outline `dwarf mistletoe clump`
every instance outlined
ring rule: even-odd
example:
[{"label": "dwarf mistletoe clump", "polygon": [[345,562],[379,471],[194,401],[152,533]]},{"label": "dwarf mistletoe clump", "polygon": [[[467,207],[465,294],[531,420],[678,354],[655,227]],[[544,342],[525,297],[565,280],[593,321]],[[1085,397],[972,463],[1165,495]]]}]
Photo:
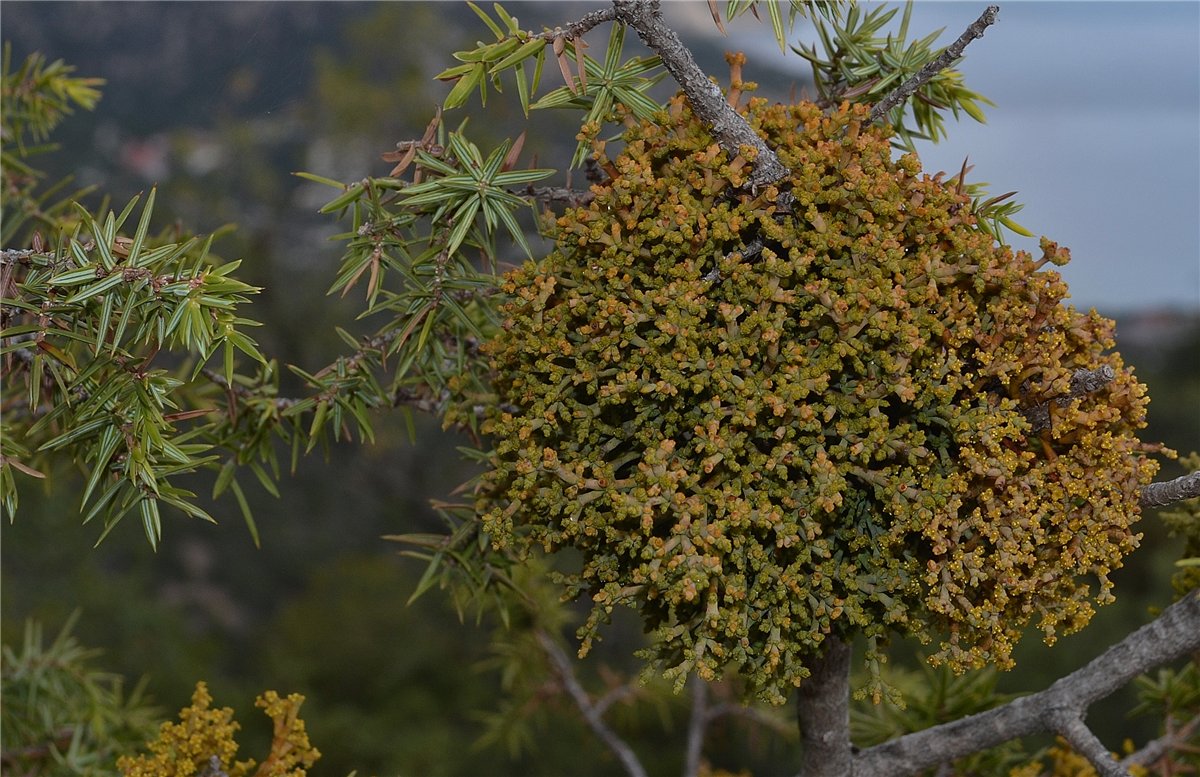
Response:
[{"label": "dwarf mistletoe clump", "polygon": [[[754,161],[753,147],[730,159],[680,97],[657,122],[630,122],[619,154],[595,153],[610,179],[593,187],[594,199],[557,219],[554,252],[507,275],[506,327],[488,345],[499,401],[482,429],[496,441],[491,471],[483,477],[479,502],[492,543],[520,551],[576,549],[583,565],[567,579],[571,596],[587,594],[595,605],[581,633],[585,653],[601,624],[619,604],[638,610],[653,638],[651,658],[681,682],[692,670],[707,679],[735,669],[759,697],[778,702],[803,679],[826,637],[910,635],[939,645],[933,659],[962,667],[1009,663],[1022,628],[1036,618],[1047,637],[1080,628],[1110,595],[1108,575],[1137,544],[1138,492],[1156,470],[1133,433],[1144,424],[1145,392],[1111,348],[1111,321],[1063,305],[1067,286],[1046,263],[1063,264],[1068,252],[1045,239],[1041,258],[1009,249],[978,228],[962,189],[924,174],[914,154],[893,159],[888,129],[869,124],[865,107],[845,105],[829,114],[809,103],[787,106],[754,99],[740,109],[791,173],[756,192],[744,186]],[[1073,374],[1108,367],[1113,378],[1094,392],[1071,396]]]},{"label": "dwarf mistletoe clump", "polygon": [[273,733],[269,755],[256,769],[256,760],[234,761],[239,747],[234,737],[241,726],[234,720],[232,708],[213,708],[211,695],[205,683],[201,682],[195,686],[191,705],[180,710],[180,723],[163,723],[157,738],[148,743],[149,754],[119,757],[116,768],[125,777],[214,777],[304,777],[320,756],[320,752],[311,745],[304,721],[298,716],[305,697],[297,693],[281,698],[276,691],[267,691],[256,699],[255,706],[263,710],[272,721]]}]

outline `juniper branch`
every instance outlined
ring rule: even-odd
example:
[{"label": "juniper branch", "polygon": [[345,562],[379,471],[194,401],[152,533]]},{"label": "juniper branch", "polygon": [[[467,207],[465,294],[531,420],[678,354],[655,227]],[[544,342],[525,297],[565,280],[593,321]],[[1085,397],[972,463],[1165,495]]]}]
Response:
[{"label": "juniper branch", "polygon": [[32,249],[5,249],[0,252],[0,265],[5,265],[22,261],[38,253],[47,253],[45,252],[39,252]]},{"label": "juniper branch", "polygon": [[723,96],[719,87],[708,78],[680,38],[663,20],[659,0],[613,0],[617,20],[634,29],[643,42],[661,58],[665,67],[680,86],[697,117],[711,129],[722,149],[731,157],[736,156],[744,145],[753,147],[757,153],[749,182],[752,188],[768,185],[785,177],[788,171],[775,153]]},{"label": "juniper branch", "polygon": [[1175,730],[1171,730],[1168,724],[1168,733],[1148,743],[1135,752],[1123,759],[1121,763],[1126,766],[1138,765],[1148,767],[1170,753],[1170,751],[1182,744],[1186,744],[1196,732],[1200,730],[1200,714]]},{"label": "juniper branch", "polygon": [[546,31],[536,36],[549,42],[561,37],[568,40],[579,38],[598,25],[608,21],[614,21],[617,17],[616,8],[606,8],[588,13],[578,21],[564,26],[558,26],[551,30]]},{"label": "juniper branch", "polygon": [[1060,679],[1042,691],[1016,699],[1000,707],[910,734],[866,750],[856,756],[852,773],[857,777],[894,777],[917,774],[938,764],[990,748],[1020,737],[1043,733],[1060,733],[1056,727],[1065,711],[1080,717],[1092,703],[1113,693],[1141,673],[1200,649],[1200,589],[1195,589],[1163,611],[1158,618],[1129,635],[1084,667]]},{"label": "juniper branch", "polygon": [[1080,369],[1073,374],[1067,394],[1025,409],[1024,414],[1031,423],[1034,434],[1051,426],[1050,407],[1051,401],[1061,407],[1086,394],[1097,391],[1105,385],[1115,379],[1116,374],[1112,367],[1104,365],[1095,370]]},{"label": "juniper branch", "polygon": [[1175,502],[1193,498],[1200,497],[1200,471],[1196,471],[1169,481],[1149,484],[1142,489],[1139,504],[1144,508],[1160,507]]},{"label": "juniper branch", "polygon": [[625,741],[620,738],[607,724],[590,697],[580,684],[571,666],[569,658],[547,633],[539,629],[535,633],[539,645],[549,658],[554,669],[564,687],[582,713],[587,724],[601,741],[615,754],[630,777],[649,777],[636,755]]},{"label": "juniper branch", "polygon": [[825,653],[815,659],[811,667],[811,674],[798,688],[798,719],[803,747],[801,774],[805,777],[841,777],[851,773],[851,743],[849,737],[849,676],[851,649],[847,643],[831,635],[826,641]]},{"label": "juniper branch", "polygon": [[870,122],[877,122],[937,74],[951,65],[960,58],[967,45],[977,38],[982,37],[986,28],[995,22],[1000,7],[993,5],[988,7],[980,17],[968,27],[961,36],[938,56],[923,67],[915,74],[887,95],[872,108],[869,116]]},{"label": "juniper branch", "polygon": [[1052,730],[1064,738],[1076,752],[1084,756],[1093,766],[1101,777],[1129,777],[1129,773],[1115,758],[1084,722],[1080,711],[1070,710],[1057,710],[1048,714],[1047,718],[1051,721]]},{"label": "juniper branch", "polygon": [[629,683],[627,683],[610,690],[594,702],[594,709],[601,715],[605,714],[609,708],[614,704],[623,701],[628,698],[637,695],[638,690]]},{"label": "juniper branch", "polygon": [[534,187],[530,184],[524,191],[514,192],[522,196],[531,197],[541,202],[550,203],[560,202],[572,206],[586,205],[594,199],[594,193],[590,191],[580,190],[564,187]]},{"label": "juniper branch", "polygon": [[684,777],[696,777],[699,773],[705,733],[709,721],[707,683],[697,675],[693,675],[689,681],[692,705],[690,713],[687,734],[685,757]]}]

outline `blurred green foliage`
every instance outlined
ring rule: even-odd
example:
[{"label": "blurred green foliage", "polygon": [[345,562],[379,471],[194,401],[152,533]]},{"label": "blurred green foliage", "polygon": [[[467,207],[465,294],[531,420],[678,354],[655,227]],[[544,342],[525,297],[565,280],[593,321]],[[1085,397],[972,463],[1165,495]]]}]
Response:
[{"label": "blurred green foliage", "polygon": [[0,663],[0,698],[4,699],[0,714],[0,763],[5,774],[42,775],[72,774],[98,777],[117,774],[115,758],[135,747],[154,731],[160,711],[148,705],[141,684],[126,693],[124,677],[98,668],[100,651],[83,647],[71,633],[77,617],[70,616],[54,640],[46,644],[41,626],[33,621],[26,622],[21,640],[4,645]]},{"label": "blurred green foliage", "polygon": [[93,110],[101,95],[98,87],[104,83],[103,79],[71,76],[75,69],[59,59],[48,63],[44,55],[35,52],[18,64],[14,63],[11,43],[5,43],[0,68],[0,113],[3,117],[3,126],[0,130],[0,170],[3,176],[3,217],[0,221],[0,245],[9,246],[26,242],[34,229],[60,225],[72,201],[81,197],[86,192],[78,191],[63,197],[60,192],[71,182],[69,177],[44,188],[46,175],[31,165],[32,158],[58,148],[47,142],[51,132],[77,108]]}]

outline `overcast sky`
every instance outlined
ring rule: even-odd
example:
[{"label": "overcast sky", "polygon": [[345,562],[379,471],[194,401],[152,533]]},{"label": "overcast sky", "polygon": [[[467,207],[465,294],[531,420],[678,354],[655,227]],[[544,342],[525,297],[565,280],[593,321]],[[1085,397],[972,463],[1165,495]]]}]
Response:
[{"label": "overcast sky", "polygon": [[[1200,2],[1004,2],[997,23],[968,47],[963,69],[967,85],[995,102],[985,126],[968,119],[949,126],[950,138],[935,146],[925,144],[920,155],[927,170],[958,170],[967,155],[975,168],[967,180],[988,181],[994,194],[1015,190],[1026,207],[1015,219],[1038,235],[1045,234],[1072,249],[1073,261],[1064,270],[1076,306],[1114,310],[1158,305],[1200,310]],[[917,2],[909,32],[918,36],[944,26],[938,45],[948,45],[986,8],[987,2],[930,2]],[[756,62],[806,72],[808,64],[793,54],[783,58],[765,25],[751,20],[731,30],[730,46],[748,53],[747,77],[752,79]],[[693,3],[687,14],[681,4],[668,5],[667,16],[712,25],[705,3]],[[1036,240],[1014,239],[1016,245],[1036,250]],[[794,37],[810,34],[801,26]]]}]

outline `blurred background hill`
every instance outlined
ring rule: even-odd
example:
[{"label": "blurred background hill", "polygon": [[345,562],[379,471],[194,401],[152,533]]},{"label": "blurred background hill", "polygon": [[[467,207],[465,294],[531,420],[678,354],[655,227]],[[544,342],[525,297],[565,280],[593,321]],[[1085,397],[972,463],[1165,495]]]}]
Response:
[{"label": "blurred background hill", "polygon": [[[416,562],[398,558],[384,534],[440,529],[427,500],[445,496],[468,475],[452,437],[423,421],[411,443],[400,418],[381,419],[377,445],[344,446],[304,459],[277,501],[263,492],[252,496],[264,547],[256,550],[234,506],[217,505],[218,528],[177,518],[165,522],[165,541],[156,555],[132,522],[93,549],[98,529],[78,526],[78,495],[64,488],[46,494],[27,487],[17,523],[0,527],[0,624],[6,642],[16,639],[25,618],[38,618],[51,633],[79,607],[78,638],[105,650],[104,665],[134,678],[148,676],[150,692],[166,711],[184,706],[197,679],[207,679],[218,703],[237,706],[245,723],[253,696],[264,688],[306,693],[310,732],[325,756],[317,772],[441,775],[611,774],[615,764],[571,714],[558,715],[536,740],[536,754],[512,755],[501,746],[471,746],[483,733],[482,717],[500,704],[500,677],[485,668],[491,623],[462,622],[436,592],[405,606],[422,570]],[[54,136],[62,150],[41,160],[52,176],[69,174],[120,202],[157,185],[160,225],[175,220],[200,233],[236,224],[214,247],[222,256],[244,258],[244,278],[265,288],[248,315],[266,324],[255,333],[266,353],[307,368],[327,364],[340,350],[333,326],[355,327],[351,305],[325,294],[339,260],[338,245],[327,240],[342,227],[315,213],[330,191],[290,175],[303,170],[345,181],[388,171],[378,156],[399,141],[420,136],[446,86],[430,78],[481,33],[482,25],[464,5],[445,3],[37,3],[5,1],[2,36],[14,45],[14,61],[35,50],[77,66],[77,74],[108,79],[98,110],[70,118]],[[1151,389],[1151,424],[1145,436],[1188,452],[1200,444],[1200,298],[1195,306],[1103,310],[1118,319],[1118,347]],[[1118,603],[1102,610],[1090,629],[1047,652],[1031,637],[1005,687],[1033,689],[1081,663],[1146,618],[1149,605],[1166,603],[1173,547],[1152,516],[1144,520],[1145,546],[1117,576]],[[708,753],[717,765],[777,774],[794,744],[731,726],[718,730]],[[686,718],[668,704],[655,716],[619,720],[656,773],[677,771]],[[545,160],[569,159],[576,128],[567,122],[542,121],[525,146]],[[513,2],[505,5],[530,29],[577,18],[588,5]],[[473,133],[485,144],[521,131],[521,114],[497,99]],[[628,665],[637,629],[620,627],[588,667]],[[752,51],[748,73],[764,82],[764,92],[784,98],[804,81],[772,69],[756,74]],[[696,49],[708,71],[724,80],[723,41],[709,36]],[[1139,730],[1121,716],[1118,698],[1105,731],[1115,736]]]}]

